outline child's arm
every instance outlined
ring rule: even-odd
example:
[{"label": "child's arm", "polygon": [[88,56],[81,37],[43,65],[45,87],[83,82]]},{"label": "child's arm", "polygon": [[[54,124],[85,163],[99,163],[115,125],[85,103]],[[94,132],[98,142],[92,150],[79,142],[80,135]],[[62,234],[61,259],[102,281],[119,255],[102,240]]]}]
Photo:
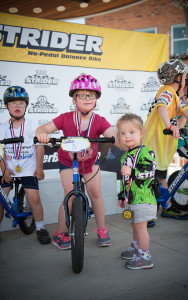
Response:
[{"label": "child's arm", "polygon": [[46,143],[46,145],[49,141],[49,134],[55,132],[57,129],[53,122],[54,121],[50,121],[50,122],[41,126],[36,129],[35,133],[40,143]]},{"label": "child's arm", "polygon": [[[166,128],[168,129],[171,125],[169,117],[167,108],[164,106],[158,106],[158,112]],[[173,138],[178,139],[179,137],[179,131],[178,127],[174,126],[173,125],[171,129],[170,129],[173,133]]]},{"label": "child's arm", "polygon": [[178,122],[178,127],[179,129],[184,128],[185,125],[187,121],[186,117],[182,115],[179,119]]},{"label": "child's arm", "polygon": [[15,173],[14,173],[6,167],[6,164],[5,157],[3,158],[4,162],[1,160],[0,162],[0,166],[2,173],[3,175],[4,173],[2,180],[2,184],[5,180],[5,182],[9,183],[14,180],[13,179],[11,176],[12,174],[14,177]]},{"label": "child's arm", "polygon": [[113,127],[109,127],[104,133],[104,135],[103,133],[104,137],[110,137],[114,136],[115,137],[115,141],[114,145],[119,148],[126,151],[129,149],[124,147],[123,147],[119,144],[117,136],[117,134],[114,130]]},{"label": "child's arm", "polygon": [[44,177],[43,165],[44,151],[44,147],[42,146],[36,146],[36,154],[37,166],[35,171],[33,175],[33,176],[37,176],[38,180],[40,180],[44,179],[45,175]]}]

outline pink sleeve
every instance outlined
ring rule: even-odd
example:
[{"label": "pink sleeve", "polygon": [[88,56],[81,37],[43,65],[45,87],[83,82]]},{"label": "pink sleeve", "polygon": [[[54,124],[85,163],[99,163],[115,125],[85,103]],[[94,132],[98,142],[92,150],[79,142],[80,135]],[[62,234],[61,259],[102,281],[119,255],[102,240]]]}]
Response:
[{"label": "pink sleeve", "polygon": [[63,129],[64,121],[64,114],[62,114],[52,120],[54,124],[58,130]]},{"label": "pink sleeve", "polygon": [[103,117],[99,116],[100,118],[100,134],[103,134],[108,128],[112,127],[110,123]]}]

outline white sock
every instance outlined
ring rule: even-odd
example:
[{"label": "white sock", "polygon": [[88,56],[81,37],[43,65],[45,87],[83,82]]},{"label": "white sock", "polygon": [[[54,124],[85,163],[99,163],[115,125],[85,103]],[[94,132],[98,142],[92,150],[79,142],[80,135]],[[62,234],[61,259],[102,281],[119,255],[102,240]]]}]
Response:
[{"label": "white sock", "polygon": [[39,222],[35,222],[36,226],[36,230],[44,229],[44,221],[43,220]]}]

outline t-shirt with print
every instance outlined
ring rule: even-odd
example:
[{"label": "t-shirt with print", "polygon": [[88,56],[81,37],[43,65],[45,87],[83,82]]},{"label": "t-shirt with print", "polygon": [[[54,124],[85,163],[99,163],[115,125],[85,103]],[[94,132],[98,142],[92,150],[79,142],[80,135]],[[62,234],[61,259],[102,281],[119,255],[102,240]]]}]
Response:
[{"label": "t-shirt with print", "polygon": [[[120,187],[120,191],[121,197],[125,198],[124,189],[127,195],[129,191],[129,196],[128,198],[129,204],[147,203],[152,204],[157,204],[153,188],[153,184],[155,173],[156,168],[155,157],[154,152],[150,150],[146,147],[142,146],[139,154],[135,168],[132,168],[133,164],[134,159],[138,149],[138,146],[126,152],[121,158],[121,166],[126,165],[133,169],[131,171],[131,177],[132,181],[131,185],[129,189],[129,184],[130,176],[126,175],[121,179]],[[122,181],[124,177],[124,182]]]},{"label": "t-shirt with print", "polygon": [[[23,138],[24,136],[24,143],[21,144],[21,150],[20,155],[18,160],[17,160],[15,152],[18,148],[20,144],[21,143],[3,145],[5,158],[6,160],[6,164],[8,169],[15,173],[14,177],[33,176],[33,174],[36,169],[37,164],[36,157],[36,150],[34,142],[33,144],[33,139],[35,135],[35,131],[38,126],[37,122],[34,121],[29,119],[25,118],[24,127]],[[12,137],[10,128],[10,120],[0,124],[0,139],[5,139],[10,138]],[[14,131],[15,137],[20,137],[21,133],[20,135],[21,128],[17,128],[16,130],[14,127]],[[15,167],[17,166],[21,167],[21,171],[20,172],[16,172],[17,168]],[[2,175],[1,169],[0,171],[0,175]]]},{"label": "t-shirt with print", "polygon": [[[63,114],[62,114],[53,120],[54,124],[58,130],[62,130],[64,136],[68,137],[69,136],[78,136],[78,134],[75,122],[75,112],[68,112]],[[86,173],[84,174],[91,173],[92,171],[92,167],[95,162],[97,158],[97,155],[98,147],[96,143],[91,143],[91,148],[87,150],[86,150],[84,158],[84,171],[83,173],[82,158],[82,154],[78,152],[78,162],[79,170],[80,174]],[[99,135],[103,135],[106,130],[111,127],[111,125],[105,118],[98,115],[99,114],[94,114],[94,117],[90,130],[89,138],[97,138],[101,136]],[[62,164],[72,168],[73,164],[72,161],[73,157],[73,153],[64,151],[60,148],[59,147],[58,154],[58,159]],[[87,130],[81,132],[81,136],[85,137],[87,134]]]},{"label": "t-shirt with print", "polygon": [[182,111],[188,109],[188,107],[183,103],[179,101],[179,98],[175,91],[172,87],[168,85],[163,85],[159,90],[154,101],[151,105],[145,125],[145,138],[143,142],[145,146],[154,151],[156,157],[157,169],[163,171],[167,169],[177,148],[178,140],[174,139],[172,135],[164,135],[162,131],[166,128],[158,112],[158,107],[163,106],[167,108],[169,118],[172,125],[177,125],[178,119],[178,115],[181,115]]}]

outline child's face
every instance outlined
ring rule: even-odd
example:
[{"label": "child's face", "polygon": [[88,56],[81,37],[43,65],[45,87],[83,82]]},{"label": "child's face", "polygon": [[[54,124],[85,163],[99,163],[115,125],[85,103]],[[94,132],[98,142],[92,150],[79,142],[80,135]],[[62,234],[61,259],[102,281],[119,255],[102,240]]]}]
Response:
[{"label": "child's face", "polygon": [[24,101],[18,101],[20,100],[16,101],[10,102],[5,106],[9,109],[10,114],[17,118],[18,118],[24,114],[26,107],[26,102]]},{"label": "child's face", "polygon": [[182,86],[179,92],[179,96],[182,97],[184,96],[185,92],[185,84],[186,74],[186,70],[183,74],[182,79]]},{"label": "child's face", "polygon": [[120,144],[121,144],[131,149],[140,145],[143,134],[138,126],[135,122],[131,121],[121,121],[118,127],[118,135]]},{"label": "child's face", "polygon": [[76,103],[79,108],[82,112],[87,112],[93,110],[95,108],[97,97],[96,93],[94,91],[86,90],[77,90],[75,96]]}]

